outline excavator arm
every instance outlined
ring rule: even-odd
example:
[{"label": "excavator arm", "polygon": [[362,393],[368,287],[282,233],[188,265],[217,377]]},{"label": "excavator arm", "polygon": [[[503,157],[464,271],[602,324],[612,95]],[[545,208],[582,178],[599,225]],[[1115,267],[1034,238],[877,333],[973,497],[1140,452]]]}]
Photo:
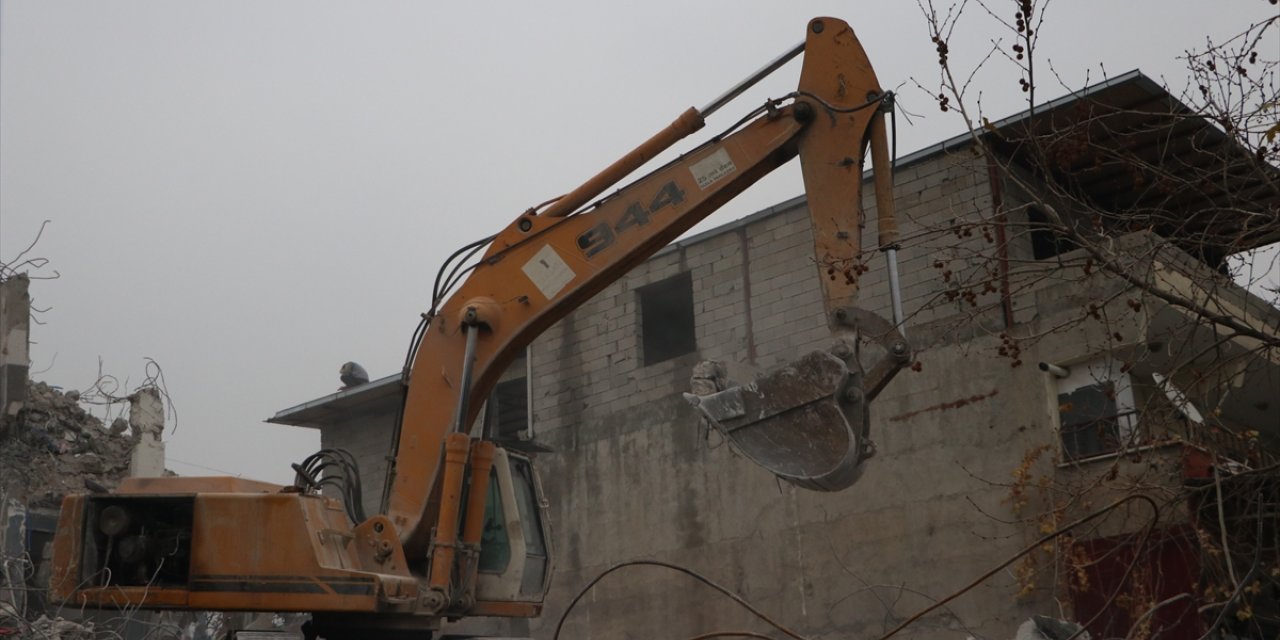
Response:
[{"label": "excavator arm", "polygon": [[[703,127],[703,118],[723,102],[685,112],[675,122],[598,175],[541,211],[527,210],[495,236],[464,282],[429,318],[412,362],[384,513],[352,525],[334,500],[311,491],[214,478],[128,480],[115,495],[67,497],[55,545],[55,597],[78,605],[313,612],[324,638],[358,637],[376,628],[382,638],[429,629],[442,617],[481,615],[536,616],[546,581],[500,600],[476,589],[483,534],[497,502],[518,500],[511,479],[524,473],[517,458],[470,431],[504,368],[539,334],[775,168],[799,155],[815,234],[815,274],[821,279],[832,329],[847,333],[862,252],[860,215],[863,156],[870,145],[875,162],[882,247],[892,246],[892,197],[882,107],[886,98],[853,31],[841,20],[819,17],[808,24],[799,90],[767,103],[728,131],[608,195],[600,195],[675,142]],[[779,474],[817,489],[835,489],[847,484],[848,468],[864,458],[865,402],[850,412],[849,387],[862,381],[853,356],[833,361],[820,357],[800,373],[825,376],[823,392],[796,399],[806,415],[839,419],[843,448],[833,470]],[[703,412],[732,436],[741,428],[739,446],[752,449],[752,431],[788,407],[764,407],[753,418],[732,403],[753,405],[752,387],[727,389],[706,400]],[[905,361],[905,351],[882,369],[876,391]],[[820,425],[794,432],[803,438],[832,439]],[[122,545],[138,560],[135,566],[121,553]],[[148,550],[173,549],[167,556]]]},{"label": "excavator arm", "polygon": [[[858,262],[861,258],[861,180],[864,152],[874,138],[886,149],[880,105],[884,96],[861,46],[847,24],[827,17],[810,22],[799,89],[785,107],[774,101],[761,109],[764,113],[741,128],[709,142],[613,194],[587,210],[573,214],[573,210],[670,144],[702,127],[702,113],[691,108],[664,131],[540,215],[531,209],[498,234],[471,276],[443,306],[424,338],[413,366],[396,460],[396,471],[389,512],[407,549],[421,550],[437,520],[443,439],[473,421],[505,366],[540,333],[768,173],[799,154],[815,233],[815,256],[829,313],[849,304],[856,295]],[[464,375],[469,330],[476,326],[471,388],[461,410],[441,399],[458,397],[457,388]],[[892,194],[886,152],[878,172],[877,194]],[[892,196],[881,197],[882,229],[892,224]]]}]

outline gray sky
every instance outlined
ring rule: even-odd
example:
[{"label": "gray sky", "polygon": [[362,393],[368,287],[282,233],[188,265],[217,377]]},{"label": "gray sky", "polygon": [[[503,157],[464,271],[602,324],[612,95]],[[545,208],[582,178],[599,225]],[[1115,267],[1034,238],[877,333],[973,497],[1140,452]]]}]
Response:
[{"label": "gray sky", "polygon": [[[178,429],[167,434],[170,467],[188,476],[219,470],[283,483],[292,477],[288,465],[319,447],[315,431],[262,424],[275,411],[336,390],[340,363],[356,359],[376,377],[397,371],[439,263],[452,249],[500,228],[524,209],[573,187],[691,106],[699,106],[802,38],[807,20],[816,15],[842,16],[857,30],[884,86],[899,88],[899,105],[919,116],[900,123],[899,150],[904,154],[963,131],[954,114],[943,114],[910,80],[933,86],[937,59],[915,2],[542,2],[502,3],[368,2],[77,2],[0,0],[0,260],[10,259],[32,239],[43,219],[53,221],[36,249],[62,277],[32,285],[36,306],[49,308],[33,332],[33,377],[73,389],[92,385],[101,359],[104,370],[136,386],[148,356],[161,364],[179,414]],[[1163,1],[1069,0],[1050,4],[1040,51],[1073,87],[1136,68],[1180,90],[1186,83],[1179,54],[1277,11],[1267,0]],[[774,174],[712,217],[701,229],[746,215],[803,191],[794,165]],[[1014,72],[1002,66],[979,79],[985,112],[995,119],[1024,109]],[[707,131],[722,129],[763,100],[794,89],[799,65],[794,63],[710,120]],[[991,44],[990,20],[972,6],[951,53],[959,64],[972,64]],[[1066,92],[1044,75],[1039,94],[1047,100]]]}]

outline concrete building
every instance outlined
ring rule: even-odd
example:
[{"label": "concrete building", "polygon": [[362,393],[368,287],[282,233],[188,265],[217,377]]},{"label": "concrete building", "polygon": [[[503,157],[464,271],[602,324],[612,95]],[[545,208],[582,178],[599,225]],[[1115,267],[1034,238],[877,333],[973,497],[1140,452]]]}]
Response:
[{"label": "concrete building", "polygon": [[30,280],[25,274],[12,277],[0,277],[0,422],[6,417],[16,415],[21,408],[25,397],[29,365],[29,335],[31,314],[29,288]]},{"label": "concrete building", "polygon": [[[1217,455],[1257,467],[1280,438],[1280,361],[1238,336],[1219,336],[1161,297],[1136,293],[1133,282],[1092,269],[1085,251],[1043,229],[1046,202],[1071,215],[1046,185],[1055,176],[1020,146],[1019,134],[1090,107],[1134,110],[1134,136],[1178,104],[1147,77],[1131,73],[1040,109],[1035,121],[1023,114],[996,124],[1008,173],[993,170],[965,135],[898,159],[896,193],[904,241],[900,254],[907,323],[918,365],[901,373],[872,406],[872,436],[879,450],[856,485],[845,492],[819,495],[779,483],[708,431],[681,396],[697,361],[722,360],[739,379],[831,345],[820,294],[808,212],[802,196],[669,246],[543,334],[509,372],[489,405],[493,431],[515,446],[538,446],[537,463],[550,504],[556,574],[543,619],[497,624],[496,630],[546,639],[576,591],[609,566],[631,559],[657,559],[691,568],[726,586],[779,621],[810,638],[878,637],[915,612],[960,588],[1057,526],[1139,486],[1177,493],[1212,467],[1190,463]],[[1139,553],[1156,554],[1160,575],[1127,576],[1102,562],[1077,562],[1078,582],[1060,575],[1062,553],[1111,558],[1147,520],[1141,506],[1127,505],[1064,545],[1006,569],[908,628],[899,638],[1009,638],[1034,613],[1087,620],[1102,610],[1092,629],[1110,631],[1137,618],[1138,604],[1199,584],[1199,552],[1191,547],[1197,507],[1177,498],[1162,506],[1159,532]],[[738,605],[679,574],[638,567],[601,582],[567,619],[563,638],[685,637],[725,628],[770,631]],[[271,421],[320,429],[323,446],[350,449],[360,461],[369,511],[376,507],[402,384],[398,374],[280,411]],[[1163,242],[1157,229],[1141,229],[1119,238],[1130,255],[1151,257],[1134,277],[1192,299],[1203,292],[1221,312],[1280,334],[1280,311],[1233,285],[1219,273],[1222,256]],[[859,305],[886,316],[890,311],[883,259],[869,254]],[[1197,637],[1204,627],[1184,602],[1148,617],[1168,638]],[[1114,182],[1084,174],[1077,187],[1116,197]],[[1208,352],[1215,363],[1232,362],[1230,387],[1204,363]],[[1258,195],[1259,210],[1275,212],[1280,193]],[[1084,486],[1074,503],[1061,504],[1061,487]],[[875,238],[873,203],[868,197],[866,239]],[[1128,588],[1128,610],[1107,595]],[[1153,140],[1145,153],[1165,153]],[[1280,239],[1259,235],[1257,245]]]}]

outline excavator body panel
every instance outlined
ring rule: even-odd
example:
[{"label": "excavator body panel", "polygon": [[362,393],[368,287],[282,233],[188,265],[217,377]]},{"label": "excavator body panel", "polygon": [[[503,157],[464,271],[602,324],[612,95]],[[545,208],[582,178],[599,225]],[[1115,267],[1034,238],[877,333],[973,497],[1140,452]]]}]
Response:
[{"label": "excavator body panel", "polygon": [[[417,587],[400,556],[369,567],[358,546],[376,544],[376,538],[353,531],[340,505],[328,497],[296,493],[164,492],[161,479],[148,479],[156,494],[75,495],[64,500],[60,522],[80,525],[60,527],[54,542],[55,572],[50,586],[57,600],[87,606],[262,611],[371,611],[383,609],[390,600],[412,596]],[[178,484],[188,489],[193,479],[183,478]]]}]

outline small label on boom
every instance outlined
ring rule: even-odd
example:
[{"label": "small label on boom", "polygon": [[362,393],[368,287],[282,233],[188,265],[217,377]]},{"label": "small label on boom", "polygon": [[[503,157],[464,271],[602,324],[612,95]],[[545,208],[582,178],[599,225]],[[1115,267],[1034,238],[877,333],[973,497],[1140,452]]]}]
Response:
[{"label": "small label on boom", "polygon": [[699,187],[704,190],[736,170],[735,166],[726,149],[722,147],[707,157],[692,164],[690,170]]},{"label": "small label on boom", "polygon": [[576,274],[550,245],[545,245],[521,268],[527,277],[534,283],[542,294],[549,300],[561,291],[569,282],[573,280]]}]

